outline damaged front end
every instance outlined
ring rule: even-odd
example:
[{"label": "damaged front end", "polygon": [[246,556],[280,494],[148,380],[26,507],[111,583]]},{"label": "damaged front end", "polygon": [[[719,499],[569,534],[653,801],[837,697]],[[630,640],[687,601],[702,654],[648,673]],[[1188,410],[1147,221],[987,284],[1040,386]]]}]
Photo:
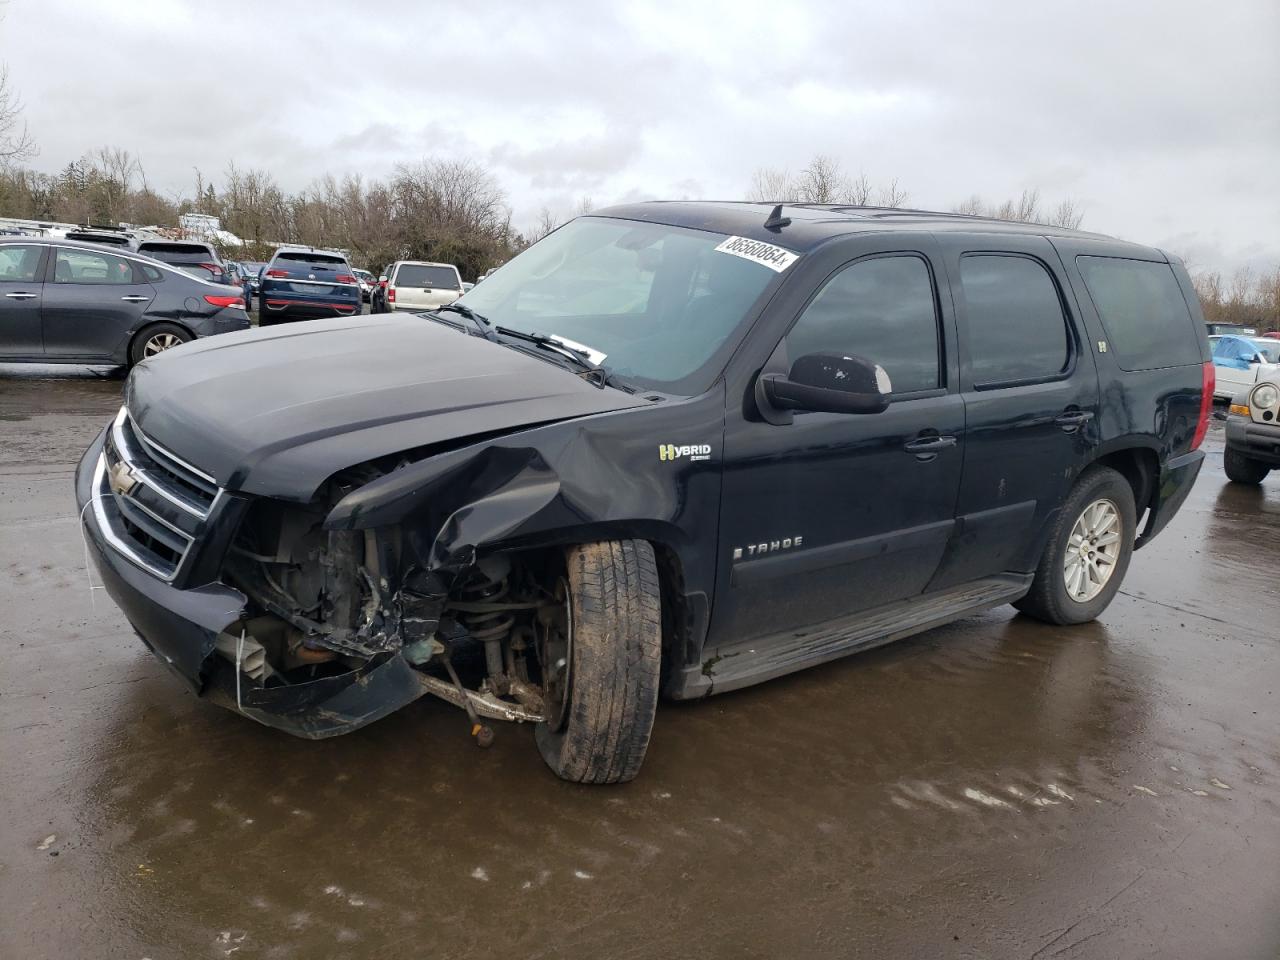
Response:
[{"label": "damaged front end", "polygon": [[393,711],[427,692],[465,709],[481,742],[490,738],[481,718],[536,722],[544,717],[544,656],[567,644],[557,636],[567,629],[564,600],[542,585],[557,572],[543,569],[536,559],[497,554],[462,565],[429,570],[401,526],[359,530],[326,529],[325,521],[334,504],[379,474],[357,470],[334,479],[306,506],[265,499],[252,502],[227,553],[220,578],[248,598],[243,615],[219,633],[214,647],[221,660],[212,676],[215,699],[263,722],[302,736],[320,737],[340,734]]},{"label": "damaged front end", "polygon": [[372,529],[328,529],[325,522],[338,501],[391,471],[395,465],[351,469],[326,483],[309,504],[214,493],[200,523],[190,525],[190,542],[164,578],[156,574],[160,544],[139,523],[184,530],[180,516],[167,521],[154,494],[168,484],[178,492],[182,465],[145,439],[123,414],[85,454],[75,480],[87,538],[105,587],[129,618],[144,642],[198,693],[265,724],[305,738],[322,738],[352,731],[431,693],[465,709],[482,744],[492,735],[480,718],[537,722],[546,712],[542,689],[557,669],[567,674],[567,605],[555,592],[557,553],[477,557],[472,550],[459,562],[430,566],[408,525],[392,523]]}]

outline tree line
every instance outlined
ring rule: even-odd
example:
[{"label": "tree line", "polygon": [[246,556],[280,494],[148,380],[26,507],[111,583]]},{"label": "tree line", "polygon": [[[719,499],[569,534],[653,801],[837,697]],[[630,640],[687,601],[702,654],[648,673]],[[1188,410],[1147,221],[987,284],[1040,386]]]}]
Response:
[{"label": "tree line", "polygon": [[[523,233],[514,229],[507,194],[492,173],[474,159],[426,158],[415,164],[401,164],[387,179],[325,176],[298,192],[283,190],[269,171],[230,165],[216,181],[197,171],[191,196],[164,196],[153,188],[138,157],[119,147],[101,147],[51,174],[28,167],[38,150],[21,118],[22,104],[0,64],[0,216],[102,225],[128,224],[177,229],[181,214],[192,212],[218,216],[223,228],[245,241],[245,247],[223,248],[224,255],[247,260],[265,260],[279,242],[345,250],[353,262],[377,271],[395,259],[417,259],[456,263],[465,278],[472,279],[554,230],[563,220],[544,206],[534,224]],[[798,172],[763,166],[752,173],[745,200],[904,208],[910,195],[897,178],[874,184],[864,172],[849,173],[837,157],[818,153]],[[1240,270],[1228,278],[1210,270],[1192,272],[1206,321],[1248,323],[1264,330],[1280,329],[1280,267],[1264,271]],[[992,203],[975,194],[952,206],[954,212],[1078,229],[1085,213],[1071,197],[1049,206],[1033,188],[1016,197]],[[582,197],[571,215],[587,214],[595,207],[591,197]]]}]

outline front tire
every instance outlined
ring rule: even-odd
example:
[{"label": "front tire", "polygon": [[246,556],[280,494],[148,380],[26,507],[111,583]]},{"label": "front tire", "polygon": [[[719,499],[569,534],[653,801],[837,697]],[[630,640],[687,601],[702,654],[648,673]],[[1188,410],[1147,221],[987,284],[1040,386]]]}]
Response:
[{"label": "front tire", "polygon": [[1132,488],[1122,474],[1108,467],[1094,466],[1085,470],[1073,487],[1051,531],[1028,594],[1013,605],[1023,613],[1054,625],[1080,624],[1097,618],[1112,601],[1122,582],[1131,558],[1136,531],[1136,510]]},{"label": "front tire", "polygon": [[136,335],[130,347],[130,365],[135,365],[172,347],[191,341],[193,337],[189,331],[175,324],[161,322],[145,328]]},{"label": "front tire", "polygon": [[1238,483],[1255,485],[1259,484],[1267,477],[1271,468],[1265,464],[1246,456],[1227,446],[1224,455],[1224,468],[1229,480]]},{"label": "front tire", "polygon": [[652,546],[643,540],[623,540],[577,545],[566,550],[567,579],[562,585],[566,614],[560,653],[542,662],[549,719],[537,725],[535,738],[545,762],[559,777],[571,781],[597,784],[626,782],[637,776],[646,752],[657,706],[661,655],[661,607],[658,574]]}]

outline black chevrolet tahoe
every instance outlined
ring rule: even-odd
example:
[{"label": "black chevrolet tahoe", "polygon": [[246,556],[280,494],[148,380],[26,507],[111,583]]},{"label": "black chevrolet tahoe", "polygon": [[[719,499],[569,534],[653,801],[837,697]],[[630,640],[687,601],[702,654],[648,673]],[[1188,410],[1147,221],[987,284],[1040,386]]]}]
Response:
[{"label": "black chevrolet tahoe", "polygon": [[645,755],[658,697],[703,698],[828,661],[1005,603],[1052,625],[1095,619],[1116,595],[1134,551],[1160,532],[1185,500],[1201,466],[1214,372],[1197,302],[1182,264],[1158,250],[1083,232],[948,214],[852,207],[679,202],[624,205],[575,219],[525,251],[456,302],[430,313],[324,320],[193,343],[138,365],[127,383],[124,407],[87,450],[74,480],[88,543],[105,585],[146,644],[195,691],[260,722],[311,739],[348,732],[430,693],[462,707],[480,744],[492,738],[491,718],[531,722],[545,762],[564,779],[605,784],[634,778]]}]

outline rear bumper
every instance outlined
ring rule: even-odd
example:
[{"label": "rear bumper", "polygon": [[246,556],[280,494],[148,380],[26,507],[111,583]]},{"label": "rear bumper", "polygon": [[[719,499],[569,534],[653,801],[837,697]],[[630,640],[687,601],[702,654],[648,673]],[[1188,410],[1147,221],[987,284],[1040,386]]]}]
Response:
[{"label": "rear bumper", "polygon": [[1280,425],[1261,424],[1237,415],[1228,416],[1226,427],[1226,446],[1250,458],[1274,467],[1280,467]]},{"label": "rear bumper", "polygon": [[315,319],[354,315],[361,312],[362,306],[361,301],[349,299],[324,301],[320,300],[300,299],[263,293],[260,297],[260,323],[287,320]]},{"label": "rear bumper", "polygon": [[1204,453],[1199,449],[1168,460],[1162,467],[1158,485],[1151,504],[1147,523],[1135,542],[1135,549],[1142,547],[1164,529],[1186,500],[1203,465]]},{"label": "rear bumper", "polygon": [[400,655],[376,658],[342,674],[313,681],[267,687],[241,673],[238,679],[235,664],[215,650],[220,634],[240,635],[235,627],[245,614],[246,597],[239,591],[218,582],[180,590],[143,569],[111,545],[95,514],[116,509],[110,489],[93,490],[95,471],[103,446],[105,430],[87,450],[76,469],[75,490],[87,547],[106,590],[133,627],[140,639],[191,691],[264,724],[303,738],[316,739],[347,733],[403,707],[427,692],[418,674]]}]

